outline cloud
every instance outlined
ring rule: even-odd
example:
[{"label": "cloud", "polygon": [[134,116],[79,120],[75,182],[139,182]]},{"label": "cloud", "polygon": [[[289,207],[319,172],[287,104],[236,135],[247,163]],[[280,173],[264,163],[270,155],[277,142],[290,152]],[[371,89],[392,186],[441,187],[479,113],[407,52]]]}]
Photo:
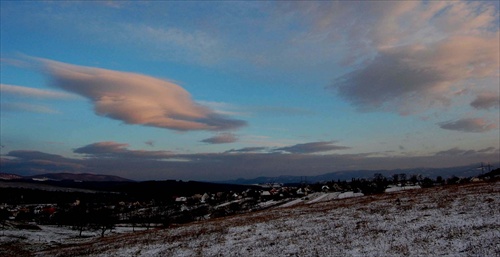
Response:
[{"label": "cloud", "polygon": [[442,151],[438,152],[434,155],[439,156],[458,156],[471,155],[475,155],[487,153],[494,153],[499,151],[497,149],[493,147],[489,147],[484,149],[477,150],[464,150],[457,147]]},{"label": "cloud", "polygon": [[230,133],[222,133],[213,137],[201,140],[201,142],[203,142],[213,144],[217,144],[232,143],[238,141],[238,139],[234,134]]},{"label": "cloud", "polygon": [[225,152],[223,153],[249,153],[262,152],[266,152],[270,149],[267,147],[244,147],[246,148],[236,149],[232,149]]},{"label": "cloud", "polygon": [[309,116],[314,114],[314,112],[303,108],[290,107],[282,106],[269,106],[261,105],[263,106],[259,106],[247,107],[247,109],[251,112],[258,113],[259,116],[266,115],[270,115],[275,117],[278,116],[304,116],[309,115]]},{"label": "cloud", "polygon": [[422,111],[438,104],[447,105],[455,95],[456,89],[460,82],[472,79],[478,79],[498,76],[499,50],[498,35],[488,37],[480,37],[460,36],[448,38],[431,44],[417,44],[393,47],[379,50],[377,56],[363,67],[348,73],[338,78],[332,87],[340,96],[362,111],[371,111],[375,110],[394,111],[404,115]]},{"label": "cloud", "polygon": [[206,31],[199,29],[190,29],[188,30],[180,28],[149,25],[140,25],[128,24],[122,32],[127,34],[132,37],[138,39],[134,42],[140,42],[148,48],[156,49],[161,55],[179,60],[184,60],[187,56],[190,61],[195,61],[205,65],[212,65],[218,61],[220,54],[224,51],[218,39]]},{"label": "cloud", "polygon": [[459,148],[455,147],[457,148],[453,148],[443,151],[437,152],[436,155],[439,156],[456,156],[467,155],[471,155],[476,153],[476,151],[472,150],[463,150]]},{"label": "cloud", "polygon": [[[278,76],[290,84],[300,80],[308,85],[312,84],[309,76],[303,76],[305,70],[323,78],[315,82],[325,83],[324,76],[332,73],[332,68],[344,64],[359,64],[363,61],[372,58],[378,49],[407,45],[412,42],[423,44],[458,35],[473,35],[498,30],[497,20],[498,14],[493,3],[486,1],[365,1],[355,2],[351,1],[285,2],[276,2],[204,4],[166,2],[121,4],[128,7],[123,10],[134,10],[134,18],[126,21],[116,19],[115,11],[110,8],[92,8],[90,12],[81,13],[83,4],[61,5],[29,17],[23,17],[24,22],[38,24],[77,40],[92,38],[93,43],[115,46],[131,55],[197,65],[207,65],[222,71],[268,78],[275,81]],[[23,13],[34,12],[41,7],[12,8],[7,17],[13,20]],[[200,8],[206,11],[199,12]]]},{"label": "cloud", "polygon": [[0,84],[0,92],[4,100],[1,104],[1,110],[11,112],[31,112],[38,113],[51,114],[60,113],[59,111],[55,110],[50,107],[43,104],[37,104],[21,102],[12,102],[20,99],[17,98],[27,98],[30,100],[36,99],[41,100],[49,99],[66,100],[78,98],[78,95],[68,94],[68,93],[50,90],[33,88],[21,86],[5,84]]},{"label": "cloud", "polygon": [[498,94],[490,93],[485,93],[478,95],[474,101],[472,101],[470,105],[476,109],[483,109],[487,110],[492,109],[498,109],[500,105],[500,97]]},{"label": "cloud", "polygon": [[68,93],[49,90],[43,89],[39,89],[21,86],[12,85],[4,84],[0,84],[0,92],[3,94],[15,95],[23,97],[32,98],[55,99],[68,99],[75,98],[76,96]]},{"label": "cloud", "polygon": [[51,154],[38,151],[24,150],[17,150],[15,151],[10,151],[7,155],[7,156],[14,157],[22,159],[31,160],[52,160],[54,161],[59,160],[59,161],[64,159],[65,158],[59,155]]},{"label": "cloud", "polygon": [[217,113],[225,115],[252,116],[256,115],[260,116],[267,115],[275,117],[278,116],[298,116],[313,115],[315,112],[302,108],[293,107],[285,106],[281,106],[261,105],[255,106],[248,105],[246,106],[230,104],[230,103],[219,102],[199,101],[202,105],[209,107],[217,112]]},{"label": "cloud", "polygon": [[14,103],[6,102],[4,103],[0,103],[1,109],[3,113],[3,111],[12,112],[29,112],[47,114],[56,114],[60,112],[47,106],[43,105],[34,104],[22,103]]},{"label": "cloud", "polygon": [[486,147],[488,148],[481,149],[476,152],[483,153],[492,152],[499,151],[499,150],[493,147]]},{"label": "cloud", "polygon": [[498,124],[493,123],[489,123],[489,122],[481,118],[464,118],[459,120],[443,122],[437,124],[443,129],[452,130],[464,132],[473,132],[477,133],[486,132],[498,128]]},{"label": "cloud", "polygon": [[39,59],[45,67],[55,86],[65,90],[85,97],[93,103],[95,114],[122,121],[127,124],[136,124],[182,131],[197,130],[211,130],[216,131],[234,129],[247,125],[245,121],[233,119],[216,113],[210,109],[193,101],[189,93],[181,87],[171,82],[139,74],[115,71],[97,68],[78,66],[63,63],[44,59]]},{"label": "cloud", "polygon": [[305,154],[323,152],[331,151],[336,150],[341,150],[350,149],[350,147],[334,145],[335,141],[330,141],[328,142],[314,142],[308,143],[298,144],[291,146],[276,148],[275,151],[282,151],[290,153],[301,154]]},{"label": "cloud", "polygon": [[6,156],[15,158],[1,158],[0,165],[4,171],[4,169],[16,174],[25,175],[32,175],[44,173],[61,172],[78,172],[85,168],[85,165],[83,165],[76,160],[66,158],[59,155],[45,153],[40,151],[20,150],[9,152]]},{"label": "cloud", "polygon": [[198,101],[198,103],[199,103],[210,108],[215,112],[218,114],[225,115],[227,115],[248,116],[248,114],[247,113],[240,111],[241,107],[229,103],[223,102],[202,101]]},{"label": "cloud", "polygon": [[[311,4],[306,14],[312,9],[316,15],[307,19],[312,25],[311,34],[324,40],[345,45],[347,54],[344,58],[350,59],[351,71],[336,77],[328,88],[333,89],[335,93],[361,111],[380,111],[395,112],[405,115],[422,112],[434,107],[450,106],[459,96],[456,92],[469,90],[477,87],[498,88],[500,46],[498,30],[498,6],[487,2],[435,1],[375,2],[355,3],[348,2]],[[360,11],[367,15],[359,15]]]},{"label": "cloud", "polygon": [[155,151],[133,150],[129,150],[127,147],[130,145],[125,144],[108,141],[109,142],[99,142],[87,145],[73,150],[74,153],[83,154],[89,157],[96,158],[104,158],[127,159],[155,159],[159,160],[163,159],[170,158],[174,155],[172,152],[166,151]]},{"label": "cloud", "polygon": [[[99,174],[116,175],[136,180],[167,179],[198,180],[212,181],[242,178],[252,178],[264,176],[294,175],[298,176],[323,174],[336,171],[363,170],[398,169],[425,167],[448,167],[466,165],[480,161],[497,163],[499,150],[495,148],[476,150],[470,149],[466,150],[458,148],[422,156],[374,154],[326,154],[322,155],[314,154],[291,153],[285,154],[272,152],[264,153],[247,152],[233,153],[204,153],[173,155],[171,161],[161,159],[162,154],[158,154],[153,151],[143,151],[142,157],[134,151],[127,149],[127,145],[114,142],[108,142],[99,146],[93,144],[85,147],[82,151],[90,154],[92,158],[75,159],[34,151],[12,151],[7,156],[16,158],[5,158],[1,156],[0,167],[1,171],[28,175],[57,172],[71,172],[75,173],[90,172]],[[185,161],[172,161],[179,158]]]}]

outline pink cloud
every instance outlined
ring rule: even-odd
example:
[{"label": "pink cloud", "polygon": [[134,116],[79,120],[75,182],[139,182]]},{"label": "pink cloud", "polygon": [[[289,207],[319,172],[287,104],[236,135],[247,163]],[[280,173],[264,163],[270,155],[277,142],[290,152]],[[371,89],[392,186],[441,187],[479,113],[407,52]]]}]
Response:
[{"label": "pink cloud", "polygon": [[222,133],[213,137],[202,140],[200,141],[203,142],[213,144],[217,144],[232,143],[238,141],[238,139],[234,134],[230,133]]},{"label": "pink cloud", "polygon": [[95,113],[101,116],[123,121],[128,124],[136,124],[183,131],[194,130],[225,130],[238,128],[245,125],[245,121],[231,119],[193,101],[190,94],[181,87],[171,82],[135,73],[122,72],[96,68],[79,66],[43,59],[39,59],[45,67],[55,86],[65,90],[88,98],[94,106]]},{"label": "pink cloud", "polygon": [[0,84],[0,90],[2,94],[7,94],[19,96],[24,97],[36,98],[55,99],[69,99],[74,98],[77,96],[63,92],[53,91],[54,90],[39,89],[21,86],[12,85],[4,84]]},{"label": "pink cloud", "polygon": [[[448,105],[456,95],[457,86],[472,87],[467,81],[473,79],[494,78],[498,76],[499,50],[499,42],[497,37],[485,37],[457,36],[431,44],[413,45],[394,47],[380,50],[377,56],[365,66],[352,72],[348,73],[336,80],[336,83],[332,86],[338,94],[362,110],[371,110],[375,109],[393,111],[403,114],[415,113],[436,105]],[[494,88],[492,84],[486,86]]]},{"label": "pink cloud", "polygon": [[458,96],[454,93],[462,90],[477,91],[477,87],[486,88],[498,88],[499,62],[498,6],[491,2],[481,1],[369,1],[360,2],[332,1],[326,2],[289,3],[280,11],[280,16],[291,16],[300,20],[307,29],[293,38],[292,42],[301,42],[305,45],[315,46],[305,53],[311,56],[317,51],[337,53],[334,57],[324,54],[328,58],[343,58],[340,64],[351,65],[354,71],[338,76],[333,86],[338,94],[360,110],[367,111],[377,110],[396,112],[405,115],[422,112],[432,107],[452,106]]}]

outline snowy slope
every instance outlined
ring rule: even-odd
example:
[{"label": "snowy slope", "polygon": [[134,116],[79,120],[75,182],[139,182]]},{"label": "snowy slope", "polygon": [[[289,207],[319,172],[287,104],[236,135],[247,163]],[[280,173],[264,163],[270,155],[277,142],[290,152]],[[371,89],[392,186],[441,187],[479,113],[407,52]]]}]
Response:
[{"label": "snowy slope", "polygon": [[298,205],[286,208],[281,207],[248,214],[194,223],[172,228],[110,236],[82,244],[68,245],[35,253],[39,256],[472,256],[500,256],[500,182],[496,182],[403,191],[373,196],[368,196],[324,201],[325,196],[316,203]]}]

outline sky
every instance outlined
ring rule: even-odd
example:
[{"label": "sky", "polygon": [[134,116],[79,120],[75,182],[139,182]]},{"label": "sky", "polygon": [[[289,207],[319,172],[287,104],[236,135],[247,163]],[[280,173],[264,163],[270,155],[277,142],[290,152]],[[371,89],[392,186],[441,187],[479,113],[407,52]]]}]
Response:
[{"label": "sky", "polygon": [[300,176],[317,175],[335,171],[447,167],[500,161],[500,80],[500,63],[499,5],[497,1],[283,1],[276,2],[248,1],[164,1],[1,1],[1,57],[0,162],[1,172],[29,175],[58,172],[108,174],[138,180],[158,180],[169,179],[215,181],[264,176],[295,175]]}]

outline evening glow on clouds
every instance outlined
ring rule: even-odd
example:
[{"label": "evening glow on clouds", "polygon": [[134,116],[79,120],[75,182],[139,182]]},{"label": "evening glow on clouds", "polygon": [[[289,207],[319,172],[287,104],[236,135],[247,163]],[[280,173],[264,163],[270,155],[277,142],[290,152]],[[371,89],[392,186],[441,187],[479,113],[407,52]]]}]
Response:
[{"label": "evening glow on clouds", "polygon": [[85,172],[116,175],[138,180],[165,179],[217,180],[284,175],[313,175],[342,170],[456,166],[484,162],[500,162],[499,109],[500,101],[499,4],[495,1],[379,1],[299,2],[124,2],[120,1],[66,2],[5,2],[1,3],[1,171],[30,175],[53,172]]}]

